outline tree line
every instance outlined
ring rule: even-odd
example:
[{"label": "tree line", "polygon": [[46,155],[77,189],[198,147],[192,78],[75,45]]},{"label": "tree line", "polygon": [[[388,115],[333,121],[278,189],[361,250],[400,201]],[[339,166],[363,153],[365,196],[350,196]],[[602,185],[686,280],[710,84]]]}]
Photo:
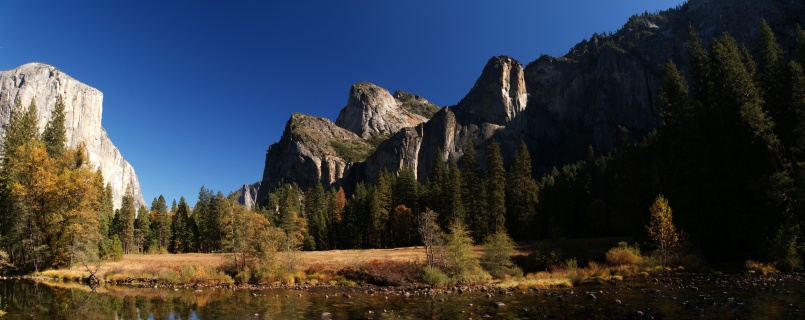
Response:
[{"label": "tree line", "polygon": [[490,141],[483,159],[478,159],[472,139],[464,147],[464,157],[445,159],[442,151],[436,151],[432,172],[418,180],[411,167],[392,173],[384,170],[375,181],[359,183],[348,197],[342,188],[325,188],[320,183],[302,191],[294,182],[282,183],[269,195],[267,205],[251,210],[237,203],[236,197],[201,187],[197,202],[191,207],[183,197],[169,205],[161,195],[147,207],[136,208],[132,194],[126,191],[120,209],[113,210],[110,185],[104,185],[102,173],[90,171],[83,148],[65,148],[64,105],[60,97],[45,131],[39,135],[35,100],[25,109],[17,99],[2,143],[4,157],[0,171],[0,228],[4,262],[20,271],[71,265],[78,260],[118,258],[129,253],[229,252],[239,270],[254,266],[254,261],[266,261],[266,252],[366,248],[388,248],[423,244],[423,216],[432,217],[431,230],[458,230],[474,244],[510,236],[516,240],[574,237],[625,236],[647,241],[646,226],[653,222],[646,210],[662,193],[664,206],[672,202],[676,212],[673,223],[686,232],[673,240],[696,243],[705,256],[720,259],[771,257],[798,267],[803,249],[801,229],[805,186],[805,32],[798,30],[798,52],[784,53],[766,22],[760,24],[760,63],[728,34],[715,39],[705,48],[693,27],[689,29],[690,76],[686,78],[672,61],[668,61],[664,83],[659,93],[661,126],[642,140],[633,140],[624,127],[621,147],[607,154],[598,154],[590,146],[587,159],[548,171],[539,181],[534,178],[530,153],[522,141],[510,166],[505,168],[498,143]]},{"label": "tree line", "polygon": [[685,238],[696,244],[705,257],[715,260],[773,259],[799,265],[803,251],[801,227],[804,220],[805,180],[805,80],[802,67],[805,62],[805,31],[797,30],[797,52],[784,52],[768,24],[763,21],[760,26],[757,60],[747,47],[726,34],[714,39],[705,47],[694,28],[689,28],[689,62],[680,64],[689,68],[689,75],[685,76],[673,61],[667,62],[664,82],[659,93],[661,126],[642,140],[632,139],[623,127],[623,145],[610,154],[596,155],[591,148],[586,159],[551,171],[541,180],[538,231],[542,237],[569,237],[629,235],[645,241],[643,228],[649,221],[644,209],[657,194],[664,194],[675,207],[675,223],[686,232]]}]

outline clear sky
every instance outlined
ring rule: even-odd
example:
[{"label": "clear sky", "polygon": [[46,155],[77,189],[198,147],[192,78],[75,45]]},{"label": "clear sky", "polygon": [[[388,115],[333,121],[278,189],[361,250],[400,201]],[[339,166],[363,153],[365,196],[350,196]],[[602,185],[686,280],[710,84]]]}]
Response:
[{"label": "clear sky", "polygon": [[336,119],[354,82],[368,81],[389,89],[416,93],[441,106],[455,104],[469,91],[488,59],[497,55],[510,55],[525,65],[543,54],[562,56],[575,44],[597,32],[617,31],[632,14],[662,10],[679,5],[682,0],[472,1],[462,0],[352,1],[71,1],[1,0],[0,5],[0,70],[12,69],[29,62],[46,62],[104,93],[103,128],[136,171],[147,203],[162,193],[169,202],[182,196],[194,205],[201,186],[227,194],[243,185],[261,180],[267,147],[279,139],[286,123],[293,111]]}]

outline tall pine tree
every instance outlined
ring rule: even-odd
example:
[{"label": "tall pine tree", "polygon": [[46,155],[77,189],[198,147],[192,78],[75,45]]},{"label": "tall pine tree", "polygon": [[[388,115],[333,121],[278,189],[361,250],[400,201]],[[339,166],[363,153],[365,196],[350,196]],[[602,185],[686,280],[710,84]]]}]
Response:
[{"label": "tall pine tree", "polygon": [[485,186],[487,189],[487,206],[489,219],[485,234],[479,234],[475,242],[479,242],[490,234],[506,227],[505,221],[506,213],[505,197],[506,191],[506,173],[503,162],[498,143],[494,140],[488,145],[486,156],[486,181]]},{"label": "tall pine tree", "polygon": [[536,210],[538,203],[538,186],[533,177],[531,157],[527,147],[525,143],[521,141],[516,154],[514,162],[510,168],[506,185],[506,194],[507,216],[506,220],[508,227],[515,239],[532,239],[536,233],[535,228]]},{"label": "tall pine tree", "polygon": [[62,96],[58,95],[57,100],[49,122],[47,124],[42,135],[42,139],[46,146],[50,156],[59,159],[66,149],[65,109],[65,105]]}]

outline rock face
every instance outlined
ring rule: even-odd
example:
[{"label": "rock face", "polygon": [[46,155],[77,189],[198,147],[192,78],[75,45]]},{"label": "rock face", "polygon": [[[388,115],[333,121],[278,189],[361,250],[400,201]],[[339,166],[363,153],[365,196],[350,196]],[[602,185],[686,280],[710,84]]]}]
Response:
[{"label": "rock face", "polygon": [[[423,123],[401,121],[400,113],[394,111],[401,98],[373,85],[359,84],[352,88],[347,106],[335,123],[365,139],[375,133],[390,134],[389,138],[370,150],[367,158],[344,167],[347,171],[341,179],[327,179],[333,185],[342,184],[347,190],[358,181],[372,182],[382,169],[394,172],[406,167],[414,169],[421,182],[430,171],[438,151],[444,159],[463,157],[463,147],[470,141],[475,144],[479,162],[483,167],[486,147],[493,139],[498,142],[506,165],[510,164],[520,142],[525,142],[531,154],[536,175],[555,167],[583,159],[590,145],[598,152],[608,152],[622,143],[623,139],[641,139],[659,125],[657,94],[663,79],[665,63],[671,58],[684,73],[689,69],[687,53],[688,25],[695,26],[705,46],[715,37],[727,31],[757,54],[759,20],[764,17],[774,31],[785,50],[794,53],[796,25],[805,25],[805,2],[798,0],[691,0],[686,4],[655,14],[634,15],[616,34],[596,35],[576,45],[564,57],[543,56],[524,67],[511,57],[501,56],[490,59],[472,89],[456,106],[442,108]],[[275,166],[284,167],[306,163],[305,157],[300,157],[291,150],[282,159],[267,157],[266,173]],[[293,177],[301,184],[309,176],[302,175]],[[314,165],[309,171],[322,171]],[[261,194],[268,192],[270,188],[262,188]]]},{"label": "rock face", "polygon": [[250,210],[255,206],[257,199],[257,195],[259,191],[261,183],[259,182],[250,185],[245,183],[240,190],[236,191],[238,195],[238,202],[243,205]]},{"label": "rock face", "polygon": [[296,181],[302,190],[306,190],[318,181],[327,187],[335,185],[344,175],[347,170],[355,163],[363,161],[374,149],[369,143],[352,132],[337,126],[328,119],[296,113],[292,115],[286,125],[282,138],[278,142],[271,145],[266,153],[266,163],[260,189],[258,193],[258,202],[264,204],[269,192],[275,189],[281,181],[290,182]]},{"label": "rock face", "polygon": [[500,56],[490,59],[470,92],[459,102],[458,107],[476,116],[479,123],[490,123],[500,125],[506,125],[525,109],[528,100],[522,64],[510,57]]},{"label": "rock face", "polygon": [[[385,89],[367,82],[361,82],[352,86],[346,107],[342,109],[335,123],[339,127],[346,129],[363,138],[370,138],[375,134],[386,135],[392,134],[406,127],[411,127],[428,120],[427,114],[423,114],[414,108],[419,105],[425,105],[425,112],[428,112],[427,108],[430,103],[423,98],[399,91],[393,96]],[[434,106],[429,109],[439,109]]]},{"label": "rock face", "polygon": [[[100,168],[106,182],[112,185],[114,206],[118,209],[121,205],[122,197],[127,187],[131,189],[138,206],[145,203],[134,168],[123,158],[119,150],[114,145],[101,125],[103,95],[100,91],[76,80],[52,66],[40,63],[29,63],[12,70],[0,71],[0,124],[4,125],[8,123],[16,98],[20,98],[23,106],[27,107],[31,100],[35,99],[38,111],[40,131],[43,131],[52,114],[58,95],[62,96],[65,103],[66,122],[65,127],[68,147],[76,147],[83,142],[89,159],[95,169]],[[5,128],[0,126],[0,134],[5,134]]]},{"label": "rock face", "polygon": [[257,203],[263,205],[267,202],[268,193],[276,188],[281,181],[297,183],[303,191],[319,182],[327,188],[345,185],[349,190],[354,182],[365,179],[367,170],[365,164],[368,157],[373,154],[377,146],[390,135],[403,129],[413,127],[426,121],[440,109],[420,96],[397,90],[393,96],[385,89],[370,83],[362,82],[352,86],[346,107],[342,109],[335,123],[328,119],[301,114],[294,114],[288,122],[280,140],[269,147],[260,188],[257,194]]}]

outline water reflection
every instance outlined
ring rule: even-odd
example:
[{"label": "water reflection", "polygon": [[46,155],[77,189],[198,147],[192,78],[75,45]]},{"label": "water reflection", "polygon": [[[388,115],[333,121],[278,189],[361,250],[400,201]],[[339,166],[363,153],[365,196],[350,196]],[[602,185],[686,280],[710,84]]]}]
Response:
[{"label": "water reflection", "polygon": [[615,284],[591,284],[573,288],[518,292],[493,292],[491,296],[484,292],[405,295],[401,292],[381,289],[370,291],[365,288],[313,288],[309,290],[289,290],[277,289],[254,291],[204,288],[200,290],[180,289],[131,288],[123,286],[102,286],[95,289],[75,283],[40,283],[18,280],[0,281],[0,309],[8,312],[4,319],[283,319],[321,319],[324,314],[333,319],[460,319],[490,317],[497,319],[547,318],[562,319],[585,318],[707,318],[711,319],[758,318],[800,319],[805,317],[805,284],[799,275],[768,277],[699,275],[692,274],[655,278],[639,278]]}]

